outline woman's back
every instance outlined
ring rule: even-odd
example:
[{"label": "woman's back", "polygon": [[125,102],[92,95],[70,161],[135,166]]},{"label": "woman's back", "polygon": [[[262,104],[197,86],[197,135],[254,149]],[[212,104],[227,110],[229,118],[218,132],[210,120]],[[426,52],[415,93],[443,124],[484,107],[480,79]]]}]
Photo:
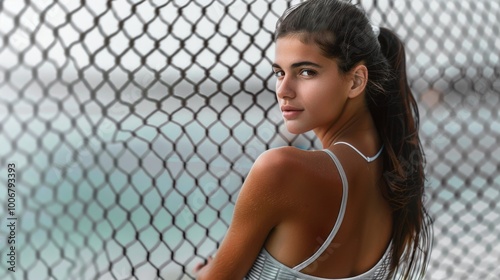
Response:
[{"label": "woman's back", "polygon": [[[282,162],[279,167],[288,169],[290,176],[282,187],[288,201],[287,205],[289,214],[271,233],[265,244],[266,251],[280,262],[291,268],[302,262],[314,254],[327,238],[338,219],[343,193],[342,181],[339,170],[328,154],[322,151],[303,151],[293,148],[282,148],[271,152]],[[302,272],[319,277],[330,278],[349,277],[358,275],[370,269],[381,259],[389,245],[392,221],[390,207],[380,193],[381,175],[381,160],[376,160],[369,163],[350,147],[346,145],[335,145],[333,150],[346,174],[348,183],[347,202],[345,206],[345,213],[335,237],[318,259],[306,267]],[[376,151],[369,155],[375,155]]]}]

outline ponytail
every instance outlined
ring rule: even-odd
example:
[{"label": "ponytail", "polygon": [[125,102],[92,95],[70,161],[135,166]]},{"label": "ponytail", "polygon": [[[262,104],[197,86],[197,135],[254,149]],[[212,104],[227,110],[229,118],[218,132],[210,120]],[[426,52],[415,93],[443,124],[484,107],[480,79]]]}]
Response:
[{"label": "ponytail", "polygon": [[393,212],[392,255],[390,270],[395,278],[396,273],[404,279],[418,279],[423,278],[428,264],[432,239],[431,220],[423,204],[425,177],[424,171],[425,159],[418,133],[419,125],[419,116],[417,104],[408,84],[406,73],[405,52],[403,43],[393,32],[386,28],[380,28],[378,39],[382,55],[386,58],[389,68],[389,74],[383,84],[384,94],[374,94],[368,101],[369,108],[380,136],[385,146],[384,171],[385,188],[383,194],[392,206]]}]

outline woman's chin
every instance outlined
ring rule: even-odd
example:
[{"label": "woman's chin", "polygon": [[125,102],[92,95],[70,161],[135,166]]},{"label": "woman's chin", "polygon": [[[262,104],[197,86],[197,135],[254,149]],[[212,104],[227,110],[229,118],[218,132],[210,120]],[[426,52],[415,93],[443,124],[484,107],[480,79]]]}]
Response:
[{"label": "woman's chin", "polygon": [[292,134],[296,134],[296,135],[305,133],[309,131],[310,130],[306,130],[306,129],[291,125],[286,125],[287,131]]}]

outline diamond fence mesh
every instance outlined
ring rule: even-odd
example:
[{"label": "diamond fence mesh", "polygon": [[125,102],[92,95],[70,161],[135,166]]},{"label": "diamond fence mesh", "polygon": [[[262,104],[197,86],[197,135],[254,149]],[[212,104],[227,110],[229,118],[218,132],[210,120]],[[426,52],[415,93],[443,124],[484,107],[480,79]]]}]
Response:
[{"label": "diamond fence mesh", "polygon": [[[298,2],[264,0],[148,1],[126,0],[104,1],[0,0],[0,201],[0,279],[193,279],[191,270],[195,264],[215,251],[228,226],[239,189],[252,163],[260,153],[269,148],[288,145],[310,150],[321,147],[311,134],[295,136],[285,132],[274,98],[274,83],[270,67],[274,53],[272,35],[277,17],[290,5]],[[421,136],[427,157],[428,191],[427,204],[435,221],[435,243],[427,279],[500,279],[500,175],[500,120],[498,114],[500,91],[500,26],[500,4],[496,1],[402,1],[362,1],[361,3],[374,23],[394,29],[406,43],[409,78],[421,110]]]}]

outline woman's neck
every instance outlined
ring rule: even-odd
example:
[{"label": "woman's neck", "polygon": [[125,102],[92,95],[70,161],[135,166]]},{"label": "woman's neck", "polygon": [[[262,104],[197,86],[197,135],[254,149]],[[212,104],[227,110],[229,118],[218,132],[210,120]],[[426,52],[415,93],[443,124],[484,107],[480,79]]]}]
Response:
[{"label": "woman's neck", "polygon": [[334,124],[328,128],[322,131],[318,130],[314,131],[316,135],[321,141],[323,148],[328,148],[336,142],[342,141],[351,142],[355,142],[359,141],[364,142],[366,141],[373,142],[378,146],[380,145],[379,140],[378,133],[371,114],[366,106],[363,106],[348,116],[341,118]]}]

